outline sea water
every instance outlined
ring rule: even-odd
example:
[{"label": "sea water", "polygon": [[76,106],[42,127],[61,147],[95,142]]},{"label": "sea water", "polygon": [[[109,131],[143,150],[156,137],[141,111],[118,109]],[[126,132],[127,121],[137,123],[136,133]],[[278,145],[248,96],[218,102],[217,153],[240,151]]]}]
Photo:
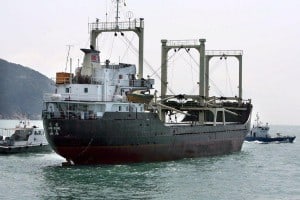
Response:
[{"label": "sea water", "polygon": [[[294,143],[273,144],[264,144],[253,142],[245,142],[241,152],[228,155],[203,158],[186,159],[168,162],[147,163],[120,165],[76,166],[62,167],[63,158],[54,153],[36,153],[8,155],[0,155],[0,199],[119,199],[207,199],[226,199],[230,200],[251,199],[276,200],[280,199],[293,200],[300,199],[300,146],[298,142],[300,135],[300,126],[274,126],[270,130],[271,134],[279,132],[297,137]],[[0,120],[0,127],[15,126],[16,121]],[[41,121],[36,121],[39,125],[42,125]]]}]

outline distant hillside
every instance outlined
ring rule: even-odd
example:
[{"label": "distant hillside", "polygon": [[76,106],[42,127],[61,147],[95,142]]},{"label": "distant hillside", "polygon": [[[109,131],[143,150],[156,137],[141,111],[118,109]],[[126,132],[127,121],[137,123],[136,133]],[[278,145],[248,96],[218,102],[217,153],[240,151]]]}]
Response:
[{"label": "distant hillside", "polygon": [[0,119],[17,119],[26,117],[30,119],[41,119],[43,93],[52,92],[54,91],[54,86],[53,81],[48,78],[40,73],[27,67],[20,65],[8,62],[4,60],[0,59],[0,89],[1,93],[0,96]]}]

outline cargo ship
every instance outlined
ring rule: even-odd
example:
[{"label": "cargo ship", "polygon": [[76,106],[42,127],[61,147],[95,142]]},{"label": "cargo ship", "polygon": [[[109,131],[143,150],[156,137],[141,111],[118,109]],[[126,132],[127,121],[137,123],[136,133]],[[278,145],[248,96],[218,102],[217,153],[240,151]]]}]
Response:
[{"label": "cargo ship", "polygon": [[[154,88],[154,80],[149,77],[144,78],[143,73],[144,18],[121,22],[117,16],[115,22],[101,22],[97,20],[93,23],[89,23],[90,41],[90,48],[81,49],[84,54],[82,66],[77,68],[74,74],[70,72],[57,72],[56,77],[56,92],[44,94],[44,105],[42,113],[43,123],[47,139],[54,151],[66,159],[66,163],[78,165],[103,164],[114,164],[167,161],[195,157],[221,155],[240,151],[246,135],[250,129],[252,105],[250,99],[246,100],[242,99],[242,51],[220,50],[205,51],[205,39],[193,40],[161,40],[161,85],[160,96]],[[179,94],[173,95],[167,94],[168,85],[167,66],[167,56],[170,49],[189,48],[195,48],[200,54],[199,73],[199,95],[187,95]],[[139,40],[138,59],[138,72],[135,65],[126,63],[111,64],[109,60],[100,63],[100,52],[96,46],[97,36],[104,32],[121,33],[128,32],[135,32]],[[239,62],[239,96],[229,97],[221,97],[209,96],[209,62],[212,57],[236,57]],[[175,116],[182,115],[181,120]]]}]

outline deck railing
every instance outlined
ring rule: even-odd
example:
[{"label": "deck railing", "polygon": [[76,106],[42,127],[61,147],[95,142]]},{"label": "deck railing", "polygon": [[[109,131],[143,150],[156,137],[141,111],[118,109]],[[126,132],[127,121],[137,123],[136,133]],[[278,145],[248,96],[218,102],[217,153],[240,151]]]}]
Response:
[{"label": "deck railing", "polygon": [[213,56],[236,56],[243,55],[243,51],[241,50],[206,50],[205,53],[206,55]]},{"label": "deck railing", "polygon": [[91,30],[107,31],[116,30],[114,31],[129,30],[133,30],[138,27],[143,28],[144,26],[143,20],[137,20],[135,19],[131,21],[121,22],[101,22],[89,23],[89,32],[93,31]]}]

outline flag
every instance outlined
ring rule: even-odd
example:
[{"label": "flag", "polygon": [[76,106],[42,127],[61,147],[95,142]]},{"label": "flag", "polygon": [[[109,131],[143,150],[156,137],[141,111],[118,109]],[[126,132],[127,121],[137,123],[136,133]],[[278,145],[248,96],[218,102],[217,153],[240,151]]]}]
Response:
[{"label": "flag", "polygon": [[93,54],[91,56],[91,62],[99,63],[100,62],[99,55]]}]

